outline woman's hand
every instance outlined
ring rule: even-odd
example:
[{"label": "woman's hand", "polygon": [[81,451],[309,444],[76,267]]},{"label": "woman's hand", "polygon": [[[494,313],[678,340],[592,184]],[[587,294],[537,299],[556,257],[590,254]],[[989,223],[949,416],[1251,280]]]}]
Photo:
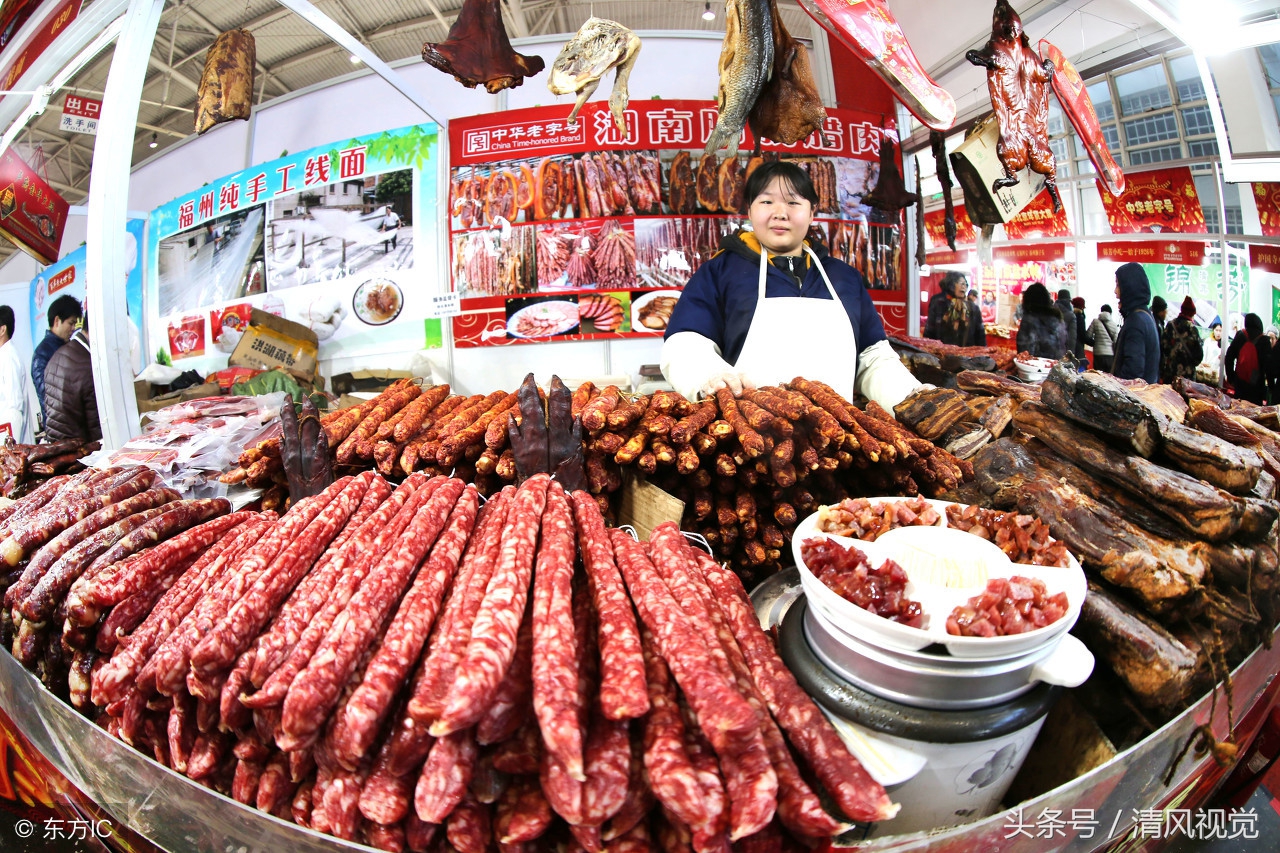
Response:
[{"label": "woman's hand", "polygon": [[703,397],[712,397],[716,391],[722,388],[728,389],[735,397],[740,396],[744,391],[755,390],[756,386],[745,374],[732,371],[726,371],[714,375],[707,379],[700,390]]}]

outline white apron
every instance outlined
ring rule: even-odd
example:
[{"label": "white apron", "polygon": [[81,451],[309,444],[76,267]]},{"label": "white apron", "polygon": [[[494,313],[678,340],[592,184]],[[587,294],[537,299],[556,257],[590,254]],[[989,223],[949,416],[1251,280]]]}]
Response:
[{"label": "white apron", "polygon": [[801,377],[826,383],[848,400],[853,397],[857,358],[856,341],[851,322],[816,254],[805,245],[831,296],[832,302],[806,297],[776,297],[765,300],[768,265],[767,252],[761,247],[757,305],[742,349],[734,368],[748,377],[756,386],[777,385]]}]

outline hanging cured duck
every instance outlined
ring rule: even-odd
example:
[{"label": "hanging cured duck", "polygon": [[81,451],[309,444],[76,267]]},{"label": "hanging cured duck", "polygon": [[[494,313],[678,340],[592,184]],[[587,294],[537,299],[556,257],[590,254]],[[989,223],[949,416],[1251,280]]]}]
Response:
[{"label": "hanging cured duck", "polygon": [[641,41],[633,31],[613,21],[591,16],[572,39],[564,45],[551,67],[547,84],[550,91],[556,95],[577,93],[578,99],[568,118],[569,122],[575,122],[579,112],[610,68],[616,68],[614,86],[608,102],[618,130],[625,137],[628,133],[624,112],[629,101],[628,84],[629,75],[639,53]]},{"label": "hanging cured duck", "polygon": [[792,37],[783,24],[776,0],[769,0],[774,50],[772,73],[748,115],[748,122],[755,140],[757,153],[762,139],[791,146],[822,129],[827,116],[817,89],[807,49]]},{"label": "hanging cured duck", "polygon": [[918,202],[918,195],[907,190],[903,179],[897,168],[894,153],[894,146],[887,133],[882,132],[881,137],[879,157],[879,176],[876,184],[872,191],[862,198],[862,203],[896,216],[902,209]]},{"label": "hanging cured duck", "polygon": [[988,87],[999,128],[997,152],[1004,174],[993,182],[992,192],[1018,184],[1017,172],[1029,166],[1031,170],[1044,176],[1056,212],[1062,209],[1055,181],[1056,167],[1054,155],[1050,148],[1047,125],[1049,87],[1054,74],[1054,64],[1047,59],[1042,60],[1031,47],[1022,27],[1021,19],[1006,0],[997,0],[993,15],[992,36],[983,50],[971,50],[965,55],[970,63],[987,68]]},{"label": "hanging cured duck", "polygon": [[728,156],[736,155],[741,134],[750,113],[763,91],[774,66],[774,38],[767,0],[726,0],[726,31],[719,60],[719,84],[717,92],[718,119],[705,147],[705,154],[710,155],[726,147]]},{"label": "hanging cured duck", "polygon": [[541,72],[546,65],[540,56],[519,54],[512,48],[503,24],[500,0],[466,0],[445,42],[423,44],[422,59],[434,67],[452,75],[465,87],[472,88],[482,84],[490,94],[522,85],[524,78]]}]

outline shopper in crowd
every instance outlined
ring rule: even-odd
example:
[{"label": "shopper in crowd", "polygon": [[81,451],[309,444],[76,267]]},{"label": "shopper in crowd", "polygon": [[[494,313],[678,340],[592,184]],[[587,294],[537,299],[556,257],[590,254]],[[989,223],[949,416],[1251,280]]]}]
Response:
[{"label": "shopper in crowd", "polygon": [[1266,403],[1267,396],[1267,380],[1266,371],[1271,355],[1270,342],[1264,333],[1261,318],[1256,314],[1250,313],[1245,315],[1243,328],[1232,341],[1227,350],[1225,361],[1227,381],[1236,397],[1261,405]]},{"label": "shopper in crowd", "polygon": [[1186,296],[1181,306],[1179,315],[1168,324],[1167,349],[1162,341],[1161,382],[1168,384],[1178,377],[1194,378],[1196,367],[1203,359],[1203,348],[1198,330],[1195,325],[1196,308],[1193,298]]},{"label": "shopper in crowd", "polygon": [[1069,289],[1061,288],[1057,293],[1057,298],[1055,304],[1059,311],[1066,326],[1067,344],[1066,351],[1074,354],[1077,348],[1077,341],[1078,335],[1073,312],[1072,299]]},{"label": "shopper in crowd", "polygon": [[1222,353],[1221,341],[1222,337],[1222,324],[1219,320],[1210,325],[1209,335],[1202,341],[1203,349],[1203,355],[1199,370],[1201,375],[1213,375],[1213,384],[1217,384]]},{"label": "shopper in crowd", "polygon": [[920,387],[890,345],[861,273],[837,259],[822,256],[805,241],[819,197],[808,174],[793,162],[775,160],[757,167],[745,184],[750,229],[723,237],[722,250],[699,268],[686,285],[668,323],[661,358],[663,374],[676,390],[691,399],[724,388],[736,394],[747,388],[776,384],[801,376],[825,382],[849,400],[856,392],[890,409]]},{"label": "shopper in crowd", "polygon": [[30,437],[27,425],[27,401],[26,378],[22,360],[12,339],[15,328],[15,317],[13,309],[7,305],[0,305],[0,439],[9,438],[20,443],[29,443]]},{"label": "shopper in crowd", "polygon": [[399,216],[390,205],[388,205],[379,230],[390,234],[389,239],[383,241],[385,255],[388,251],[388,242],[391,249],[395,249],[397,244],[397,234],[401,221]]},{"label": "shopper in crowd", "polygon": [[46,417],[44,400],[45,374],[47,364],[52,355],[70,339],[83,314],[80,302],[73,296],[65,294],[52,301],[47,312],[48,329],[45,335],[35,349],[31,365],[31,377],[40,407],[42,420]]},{"label": "shopper in crowd", "polygon": [[1151,384],[1159,382],[1160,360],[1160,333],[1150,307],[1151,299],[1149,280],[1140,264],[1129,262],[1117,269],[1115,292],[1119,300],[1119,310],[1125,321],[1116,339],[1113,369],[1114,374],[1121,379],[1142,379]]},{"label": "shopper in crowd", "polygon": [[84,326],[74,332],[67,344],[56,351],[50,359],[44,373],[46,418],[45,433],[51,441],[70,440],[99,441],[102,437],[91,364],[89,330],[86,313]]},{"label": "shopper in crowd", "polygon": [[1091,346],[1094,342],[1085,317],[1086,302],[1083,297],[1076,296],[1071,301],[1075,330],[1075,344],[1074,353],[1078,362],[1084,364],[1086,357],[1085,349],[1087,345]]},{"label": "shopper in crowd", "polygon": [[924,332],[925,337],[936,339],[948,344],[959,346],[967,346],[971,335],[971,323],[970,316],[973,308],[965,297],[967,285],[964,275],[957,272],[949,272],[943,277],[938,294],[933,295],[928,306],[928,314]]},{"label": "shopper in crowd", "polygon": [[1114,349],[1119,333],[1119,328],[1112,318],[1112,307],[1108,304],[1104,304],[1101,308],[1098,315],[1090,325],[1089,332],[1093,349],[1093,368],[1100,371],[1111,372],[1113,367]]},{"label": "shopper in crowd", "polygon": [[1267,394],[1267,404],[1275,404],[1280,401],[1280,344],[1276,343],[1280,333],[1276,326],[1272,325],[1267,328],[1268,355],[1265,365],[1265,369],[1268,389]]},{"label": "shopper in crowd", "polygon": [[1160,338],[1162,364],[1165,357],[1169,351],[1170,343],[1171,327],[1167,320],[1167,301],[1162,297],[1158,295],[1152,298],[1150,307]]},{"label": "shopper in crowd", "polygon": [[1048,290],[1042,283],[1036,282],[1026,287],[1022,294],[1022,318],[1018,328],[1016,345],[1019,352],[1027,352],[1034,356],[1057,360],[1062,358],[1069,350],[1070,339],[1067,333],[1068,326],[1060,310],[1056,307]]},{"label": "shopper in crowd", "polygon": [[970,309],[970,324],[968,346],[986,346],[986,333],[980,305],[978,299],[977,290],[970,290],[967,296]]}]

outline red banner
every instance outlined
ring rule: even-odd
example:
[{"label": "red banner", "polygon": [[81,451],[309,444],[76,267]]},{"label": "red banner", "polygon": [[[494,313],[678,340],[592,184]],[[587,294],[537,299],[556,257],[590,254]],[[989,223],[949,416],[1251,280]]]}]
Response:
[{"label": "red banner", "polygon": [[970,263],[971,251],[962,249],[953,252],[948,250],[927,253],[926,262],[931,265],[965,265]]},{"label": "red banner", "polygon": [[1011,220],[1004,224],[1005,236],[1010,240],[1073,236],[1064,208],[1054,212],[1051,197],[1046,189],[1039,194]]},{"label": "red banner", "polygon": [[1112,233],[1172,232],[1187,233],[1208,233],[1191,171],[1188,167],[1155,170],[1126,175],[1126,190],[1119,196],[1113,196],[1101,181],[1095,181],[1103,201]]},{"label": "red banner", "polygon": [[[455,166],[487,163],[504,159],[640,149],[703,149],[719,115],[713,103],[705,101],[652,100],[633,102],[625,111],[627,130],[625,137],[617,128],[605,101],[588,102],[573,125],[567,122],[571,104],[484,114],[449,122],[451,164]],[[877,160],[882,132],[880,117],[846,110],[830,109],[822,132],[789,146],[762,140],[762,150],[821,156]],[[750,130],[743,130],[738,146],[743,152],[752,150],[755,142]]]},{"label": "red banner", "polygon": [[[941,249],[948,246],[946,239],[945,226],[945,208],[924,213],[924,224],[928,246],[932,249]],[[976,241],[975,229],[972,222],[968,216],[963,204],[954,206],[954,215],[956,222],[956,245],[974,245]]]},{"label": "red banner", "polygon": [[83,0],[67,0],[62,6],[46,20],[30,41],[25,44],[13,63],[7,67],[0,82],[0,88],[10,90],[34,60],[40,56],[77,16]]},{"label": "red banner", "polygon": [[1249,261],[1251,269],[1276,273],[1280,273],[1280,246],[1250,245],[1249,250]]},{"label": "red banner", "polygon": [[52,264],[59,258],[61,241],[69,209],[68,203],[41,178],[10,148],[0,155],[0,233],[45,264]]},{"label": "red banner", "polygon": [[1280,236],[1280,183],[1252,183],[1252,188],[1255,202],[1259,216],[1262,236]]},{"label": "red banner", "polygon": [[1060,260],[1065,256],[1065,243],[1050,243],[1019,246],[999,246],[993,248],[993,259],[1005,262],[1022,264],[1037,262],[1050,262]]},{"label": "red banner", "polygon": [[1203,262],[1205,251],[1205,244],[1200,242],[1172,241],[1153,242],[1103,242],[1098,244],[1098,259],[1103,260],[1121,262],[1158,263],[1194,266],[1200,266]]}]

